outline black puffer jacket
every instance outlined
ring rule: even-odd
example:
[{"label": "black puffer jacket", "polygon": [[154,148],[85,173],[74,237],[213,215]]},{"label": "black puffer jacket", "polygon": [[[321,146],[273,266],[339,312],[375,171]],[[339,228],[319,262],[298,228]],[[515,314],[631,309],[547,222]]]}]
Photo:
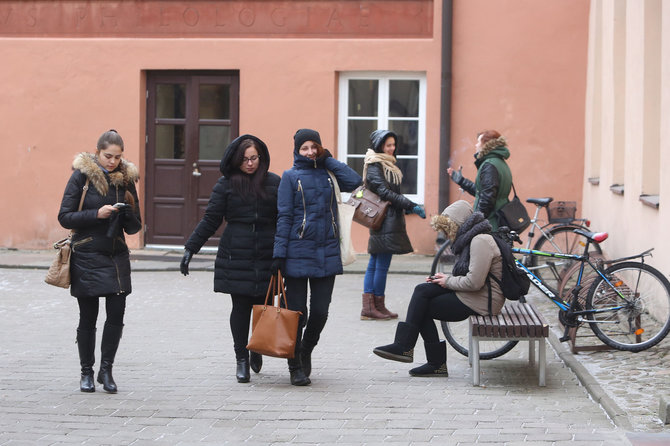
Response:
[{"label": "black puffer jacket", "polygon": [[[121,293],[130,294],[132,290],[130,272],[129,252],[125,240],[124,233],[133,234],[139,231],[142,227],[135,183],[139,177],[137,169],[132,163],[122,160],[117,169],[110,173],[103,170],[96,161],[95,155],[88,153],[80,153],[75,158],[73,165],[74,171],[66,186],[57,220],[64,228],[73,229],[71,265],[71,295],[77,297],[97,297]],[[109,219],[97,219],[97,212],[100,207],[125,201],[126,190],[133,195],[134,209],[123,217],[116,213]],[[90,181],[81,211],[77,210],[87,177]]]},{"label": "black puffer jacket", "polygon": [[373,254],[385,253],[398,254],[404,254],[414,251],[407,234],[404,214],[415,206],[413,202],[400,193],[400,186],[389,182],[384,175],[383,169],[380,163],[373,163],[368,166],[365,181],[367,187],[382,199],[391,202],[380,230],[370,230],[370,236],[368,246],[368,253]]},{"label": "black puffer jacket", "polygon": [[[194,253],[198,252],[208,239],[219,227],[225,218],[227,223],[219,243],[215,264],[214,291],[231,294],[251,296],[265,296],[269,283],[277,216],[277,191],[280,181],[280,176],[267,171],[269,164],[269,152],[266,145],[259,139],[251,135],[242,135],[234,140],[227,148],[222,159],[220,169],[223,175],[214,187],[204,216],[185,244],[185,248]],[[232,189],[229,178],[237,167],[232,165],[231,158],[242,140],[248,138],[253,139],[256,143],[261,160],[258,170],[265,173],[264,189],[267,197],[242,196]]]}]

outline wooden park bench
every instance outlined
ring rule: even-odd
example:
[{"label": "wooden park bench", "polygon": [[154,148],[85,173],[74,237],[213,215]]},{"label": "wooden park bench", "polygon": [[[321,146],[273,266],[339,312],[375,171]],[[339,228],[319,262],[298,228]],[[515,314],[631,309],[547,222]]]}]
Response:
[{"label": "wooden park bench", "polygon": [[519,302],[507,301],[500,314],[496,316],[470,316],[469,321],[469,360],[473,373],[473,384],[478,387],[480,383],[479,340],[485,340],[498,339],[502,341],[512,340],[529,341],[529,362],[531,366],[535,366],[535,341],[539,341],[539,386],[546,386],[546,349],[545,339],[548,335],[549,329],[548,323],[532,304]]}]

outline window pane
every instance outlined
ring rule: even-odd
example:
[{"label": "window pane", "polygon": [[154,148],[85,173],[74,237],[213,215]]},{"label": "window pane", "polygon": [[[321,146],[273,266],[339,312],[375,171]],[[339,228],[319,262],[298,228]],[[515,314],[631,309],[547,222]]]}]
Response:
[{"label": "window pane", "polygon": [[419,80],[391,80],[389,83],[389,115],[392,117],[418,117],[419,93]]},{"label": "window pane", "polygon": [[403,178],[401,186],[401,192],[404,194],[417,194],[417,169],[418,163],[416,159],[398,159],[397,164],[400,168],[403,174]]},{"label": "window pane", "polygon": [[198,159],[203,160],[217,160],[221,159],[225,149],[231,141],[230,136],[230,126],[211,126],[201,125],[199,129],[199,155]]},{"label": "window pane", "polygon": [[156,87],[156,118],[185,118],[185,84],[158,84]]},{"label": "window pane", "polygon": [[390,130],[394,131],[398,136],[398,140],[396,146],[396,155],[418,155],[418,121],[404,121],[390,120],[389,122]]},{"label": "window pane", "polygon": [[364,158],[356,158],[348,157],[347,160],[347,165],[353,169],[360,175],[362,176],[363,172],[364,160]]},{"label": "window pane", "polygon": [[230,85],[200,85],[199,90],[199,117],[202,119],[230,119]]},{"label": "window pane", "polygon": [[377,120],[349,120],[348,125],[348,135],[347,152],[350,154],[365,154],[369,144],[369,137],[371,132],[377,129]]},{"label": "window pane", "polygon": [[349,80],[349,116],[370,116],[374,117],[378,116],[378,80]]},{"label": "window pane", "polygon": [[156,146],[155,159],[184,159],[185,151],[185,125],[156,125]]}]

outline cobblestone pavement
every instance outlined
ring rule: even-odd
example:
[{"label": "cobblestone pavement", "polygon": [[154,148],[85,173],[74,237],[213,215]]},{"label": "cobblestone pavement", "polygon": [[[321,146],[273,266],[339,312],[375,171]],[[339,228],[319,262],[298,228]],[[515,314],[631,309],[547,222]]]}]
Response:
[{"label": "cobblestone pavement", "polygon": [[[600,385],[602,389],[625,413],[633,429],[639,431],[668,433],[666,444],[670,444],[670,425],[664,425],[659,418],[659,399],[661,395],[670,395],[670,336],[659,344],[645,351],[634,353],[616,350],[592,351],[580,351],[573,356]],[[558,321],[558,308],[534,288],[529,300],[538,306],[549,321],[555,336],[560,337],[564,334]],[[603,344],[586,325],[578,329],[577,346],[602,346]],[[561,346],[568,350],[570,344],[566,343]]]},{"label": "cobblestone pavement", "polygon": [[[625,429],[615,426],[553,349],[548,348],[547,387],[538,387],[536,371],[527,366],[527,349],[517,348],[503,358],[482,364],[482,387],[473,387],[467,359],[449,350],[449,378],[414,378],[406,374],[411,365],[385,361],[372,354],[372,347],[392,341],[395,321],[359,321],[361,274],[347,274],[337,279],[330,318],[313,358],[312,386],[302,388],[290,386],[285,360],[266,358],[262,371],[247,384],[238,384],[234,377],[235,365],[228,324],[230,298],[212,292],[212,273],[195,271],[187,279],[176,272],[138,271],[133,274],[134,292],[128,299],[126,326],[114,369],[119,394],[106,394],[100,387],[91,395],[78,390],[78,359],[74,342],[77,313],[76,301],[66,291],[43,284],[44,270],[0,269],[0,445],[38,444],[125,445],[265,444],[412,445],[442,444],[457,445],[487,444],[492,445],[630,445]],[[403,317],[410,292],[425,274],[394,274],[388,277],[388,306]],[[418,363],[426,358],[420,347],[415,354]]]}]

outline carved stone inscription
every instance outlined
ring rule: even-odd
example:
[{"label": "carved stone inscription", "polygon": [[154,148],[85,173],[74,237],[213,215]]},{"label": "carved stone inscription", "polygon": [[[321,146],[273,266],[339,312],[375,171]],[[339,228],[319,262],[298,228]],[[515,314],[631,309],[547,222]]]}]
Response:
[{"label": "carved stone inscription", "polygon": [[0,35],[20,37],[68,36],[75,37],[318,37],[432,37],[433,0],[384,0],[364,1],[342,0],[304,0],[284,1],[262,0],[241,1],[231,0],[207,1],[141,1],[0,1]]}]

